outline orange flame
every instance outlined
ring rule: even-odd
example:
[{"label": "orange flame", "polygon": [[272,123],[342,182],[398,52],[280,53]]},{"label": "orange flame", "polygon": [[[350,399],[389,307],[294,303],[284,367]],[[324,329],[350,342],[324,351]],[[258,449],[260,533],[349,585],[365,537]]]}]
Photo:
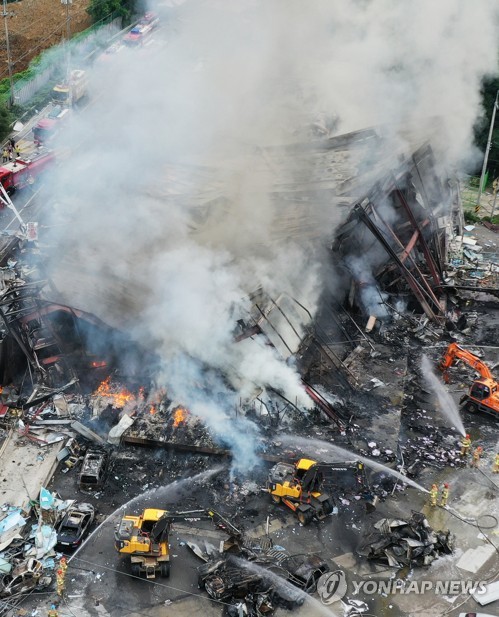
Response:
[{"label": "orange flame", "polygon": [[98,396],[109,399],[109,403],[114,407],[120,409],[124,408],[126,404],[135,401],[135,396],[126,389],[118,390],[113,390],[110,381],[110,377],[108,377],[100,384],[95,393]]},{"label": "orange flame", "polygon": [[188,412],[187,411],[187,410],[181,407],[179,407],[175,410],[174,414],[174,418],[173,427],[176,428],[181,424],[186,422]]},{"label": "orange flame", "polygon": [[91,367],[94,368],[102,368],[107,366],[107,362],[105,361],[94,361],[91,363]]},{"label": "orange flame", "polygon": [[149,413],[152,415],[156,414],[157,412],[156,406],[154,404],[150,406]]}]

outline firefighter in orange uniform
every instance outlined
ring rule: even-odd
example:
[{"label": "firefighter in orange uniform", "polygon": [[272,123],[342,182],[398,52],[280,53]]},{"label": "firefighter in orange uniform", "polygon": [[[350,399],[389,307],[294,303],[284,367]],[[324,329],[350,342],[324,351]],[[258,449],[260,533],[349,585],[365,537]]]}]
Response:
[{"label": "firefighter in orange uniform", "polygon": [[431,489],[430,492],[430,505],[434,508],[437,504],[438,492],[438,488],[437,484],[433,484]]},{"label": "firefighter in orange uniform", "polygon": [[445,482],[441,490],[440,497],[440,503],[439,505],[444,508],[447,504],[448,499],[449,495],[449,484]]},{"label": "firefighter in orange uniform", "polygon": [[461,443],[461,451],[460,455],[465,458],[469,453],[470,448],[471,446],[471,442],[470,435],[466,433],[466,436],[462,438]]},{"label": "firefighter in orange uniform", "polygon": [[480,460],[482,453],[483,450],[481,446],[479,446],[474,450],[473,455],[472,461],[471,463],[471,467],[478,469],[479,468]]}]

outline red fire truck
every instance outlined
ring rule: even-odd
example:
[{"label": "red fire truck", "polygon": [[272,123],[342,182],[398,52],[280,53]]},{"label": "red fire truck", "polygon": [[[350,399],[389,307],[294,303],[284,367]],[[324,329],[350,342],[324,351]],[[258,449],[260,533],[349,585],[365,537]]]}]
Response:
[{"label": "red fire truck", "polygon": [[28,157],[21,157],[11,162],[3,163],[0,167],[0,182],[6,190],[8,194],[12,194],[17,190],[24,188],[25,186],[32,185],[36,179],[48,166],[52,165],[55,160],[55,152],[44,148],[40,148]]},{"label": "red fire truck", "polygon": [[55,106],[46,117],[39,120],[33,129],[33,140],[36,146],[49,142],[54,137],[55,137],[65,123],[64,121],[68,116],[70,112],[69,108],[63,108],[60,106]]}]

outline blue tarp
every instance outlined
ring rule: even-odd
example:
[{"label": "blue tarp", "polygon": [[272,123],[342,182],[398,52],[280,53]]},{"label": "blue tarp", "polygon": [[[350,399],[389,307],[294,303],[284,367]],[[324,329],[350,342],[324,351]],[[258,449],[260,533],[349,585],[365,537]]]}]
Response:
[{"label": "blue tarp", "polygon": [[11,510],[7,516],[0,521],[0,535],[6,531],[16,526],[20,527],[24,526],[26,521],[21,515],[21,508],[16,508]]}]

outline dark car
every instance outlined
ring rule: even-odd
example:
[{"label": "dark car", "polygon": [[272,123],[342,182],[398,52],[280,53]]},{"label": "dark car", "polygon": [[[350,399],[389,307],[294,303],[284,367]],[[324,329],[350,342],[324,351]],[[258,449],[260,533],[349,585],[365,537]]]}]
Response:
[{"label": "dark car", "polygon": [[231,565],[229,561],[224,557],[202,565],[198,567],[198,587],[206,590],[209,596],[215,600],[222,601],[232,598],[243,598],[249,593],[256,592],[262,583],[262,578],[258,573],[252,572],[246,568],[240,565]]},{"label": "dark car", "polygon": [[94,519],[95,514],[94,507],[88,503],[79,503],[71,505],[62,520],[57,527],[57,542],[61,547],[72,548],[78,547],[81,543],[85,535],[88,531]]},{"label": "dark car", "polygon": [[[288,582],[284,578],[281,585],[275,585],[276,573],[270,569],[254,565],[241,559],[234,561],[223,557],[206,563],[198,567],[198,588],[206,590],[209,596],[217,601],[230,602],[244,599],[252,596],[256,602],[258,597],[268,606],[281,606],[291,611],[295,606],[303,605],[306,595],[301,589],[296,588],[295,584],[291,584],[292,579]],[[287,573],[279,566],[277,577],[281,577]],[[263,611],[251,614],[261,615]]]}]

